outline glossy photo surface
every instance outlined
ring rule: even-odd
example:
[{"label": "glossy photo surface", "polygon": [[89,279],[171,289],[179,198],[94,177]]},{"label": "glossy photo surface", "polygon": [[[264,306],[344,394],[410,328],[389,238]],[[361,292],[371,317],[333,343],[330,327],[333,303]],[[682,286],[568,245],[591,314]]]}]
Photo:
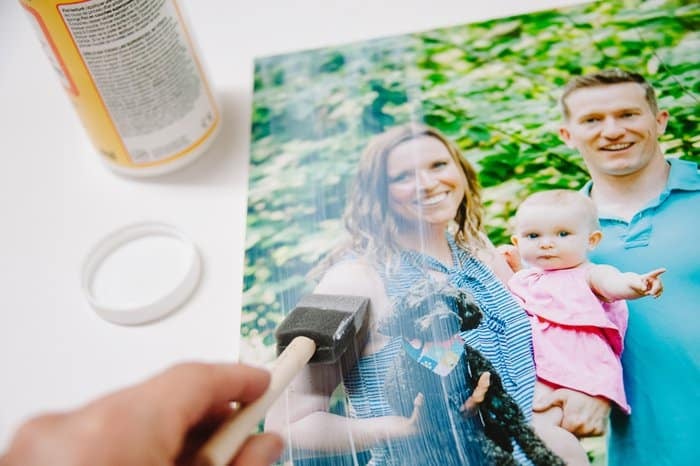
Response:
[{"label": "glossy photo surface", "polygon": [[[361,294],[371,298],[369,332],[351,367],[310,368],[298,391],[319,397],[286,398],[267,421],[269,426],[291,425],[285,465],[421,465],[506,464],[506,455],[518,464],[526,457],[554,465],[538,444],[528,445],[535,379],[529,320],[502,280],[506,263],[494,247],[512,243],[514,213],[522,201],[535,192],[554,189],[581,190],[592,176],[622,176],[644,166],[658,143],[667,159],[700,162],[697,125],[700,78],[698,59],[700,7],[694,2],[668,0],[657,2],[605,1],[282,55],[258,58],[255,67],[240,359],[261,364],[275,358],[275,329],[303,296],[312,293]],[[618,67],[643,75],[655,90],[658,108],[651,108],[637,83],[579,89],[568,95],[564,118],[559,100],[565,85],[575,77]],[[551,236],[552,245],[570,246],[561,262],[568,267],[586,259],[577,251],[589,245],[588,229],[578,242],[541,211],[546,226],[538,234]],[[470,404],[483,368],[496,373],[490,384],[502,388],[504,398],[473,409]],[[604,437],[583,442],[592,465],[607,464]],[[532,243],[527,258],[535,265],[557,263]],[[576,212],[560,212],[575,224]]]}]

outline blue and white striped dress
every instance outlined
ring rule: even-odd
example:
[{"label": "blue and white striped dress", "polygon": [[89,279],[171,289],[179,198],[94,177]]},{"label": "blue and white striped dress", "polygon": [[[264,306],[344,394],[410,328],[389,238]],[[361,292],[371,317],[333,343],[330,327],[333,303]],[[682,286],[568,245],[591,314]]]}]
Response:
[{"label": "blue and white striped dress", "polygon": [[[496,368],[508,393],[514,398],[527,417],[531,417],[535,377],[530,327],[527,316],[501,282],[486,265],[456,245],[452,237],[448,236],[453,258],[454,267],[450,268],[433,258],[414,251],[403,251],[397,270],[389,275],[380,270],[388,297],[392,299],[406,294],[416,282],[425,278],[430,270],[443,274],[452,286],[469,291],[473,296],[483,313],[482,321],[478,327],[462,334],[467,343],[481,352]],[[401,338],[393,338],[388,344],[377,352],[359,359],[357,365],[344,379],[345,388],[350,402],[350,415],[359,418],[369,418],[393,414],[384,395],[383,387],[390,365],[401,349]],[[384,446],[372,448],[370,466],[408,466],[411,461],[401,455],[403,449],[400,442],[388,442]],[[530,463],[516,446],[516,457],[522,465]],[[465,380],[463,394],[468,391]]]}]

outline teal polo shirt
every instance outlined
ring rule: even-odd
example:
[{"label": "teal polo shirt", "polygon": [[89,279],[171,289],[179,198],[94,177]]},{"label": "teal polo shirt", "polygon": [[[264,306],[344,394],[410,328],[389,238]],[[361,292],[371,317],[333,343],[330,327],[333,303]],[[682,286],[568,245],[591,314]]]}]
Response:
[{"label": "teal polo shirt", "polygon": [[[610,264],[623,271],[644,273],[660,267],[668,268],[663,275],[664,291],[659,299],[648,297],[628,301],[630,316],[622,359],[625,386],[632,411],[630,417],[613,408],[611,418],[612,430],[609,443],[609,466],[664,466],[696,465],[700,456],[700,326],[700,176],[696,163],[669,158],[670,172],[666,187],[660,195],[641,210],[628,222],[615,218],[600,218],[603,235],[601,243],[590,255],[592,262]],[[589,195],[592,185],[590,181],[582,190]]]}]

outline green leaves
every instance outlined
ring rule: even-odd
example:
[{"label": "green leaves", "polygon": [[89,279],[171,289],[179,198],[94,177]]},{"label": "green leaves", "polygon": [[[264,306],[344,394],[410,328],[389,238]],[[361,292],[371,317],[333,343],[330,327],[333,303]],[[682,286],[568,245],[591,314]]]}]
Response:
[{"label": "green leaves", "polygon": [[557,100],[563,86],[572,76],[609,67],[622,67],[645,74],[657,90],[661,108],[667,108],[672,116],[661,140],[667,155],[700,161],[697,111],[700,92],[700,7],[697,2],[676,0],[648,2],[624,0],[584,4],[557,11],[548,11],[286,55],[260,58],[255,65],[255,91],[252,115],[252,140],[245,281],[243,334],[269,343],[280,314],[292,308],[300,295],[314,286],[304,275],[333,247],[345,239],[341,218],[360,155],[370,137],[395,124],[418,120],[438,128],[459,145],[465,157],[477,167],[484,192],[488,236],[497,244],[509,241],[509,220],[520,200],[533,191],[558,187],[577,189],[588,179],[581,157],[563,145],[557,135],[560,118]]}]

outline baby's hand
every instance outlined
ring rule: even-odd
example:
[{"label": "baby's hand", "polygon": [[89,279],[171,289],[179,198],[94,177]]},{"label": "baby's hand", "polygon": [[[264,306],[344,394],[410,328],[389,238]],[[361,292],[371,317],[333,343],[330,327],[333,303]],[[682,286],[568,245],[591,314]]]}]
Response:
[{"label": "baby's hand", "polygon": [[519,253],[517,249],[514,245],[510,244],[496,246],[496,250],[504,259],[513,272],[519,272],[523,267]]},{"label": "baby's hand", "polygon": [[667,270],[664,268],[660,268],[639,276],[639,282],[631,286],[639,295],[646,296],[652,296],[657,298],[663,293],[663,284],[659,276]]}]

